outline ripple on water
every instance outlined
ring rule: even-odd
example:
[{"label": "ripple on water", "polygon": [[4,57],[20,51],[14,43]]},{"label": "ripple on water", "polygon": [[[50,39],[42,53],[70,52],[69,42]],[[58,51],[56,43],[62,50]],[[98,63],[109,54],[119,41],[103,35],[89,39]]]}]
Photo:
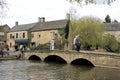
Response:
[{"label": "ripple on water", "polygon": [[9,60],[5,61],[0,61],[0,80],[116,80],[120,79],[119,73],[120,75],[120,70],[104,68],[97,67],[91,68],[83,66],[76,66],[68,64],[62,64],[48,63],[37,61],[21,60]]}]

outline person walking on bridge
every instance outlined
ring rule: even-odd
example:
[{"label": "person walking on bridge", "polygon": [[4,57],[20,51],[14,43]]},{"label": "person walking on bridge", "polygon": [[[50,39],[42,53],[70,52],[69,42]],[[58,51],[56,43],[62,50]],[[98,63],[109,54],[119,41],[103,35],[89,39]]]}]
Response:
[{"label": "person walking on bridge", "polygon": [[81,45],[80,38],[80,37],[81,36],[77,35],[75,41],[76,51],[78,51],[79,53]]}]

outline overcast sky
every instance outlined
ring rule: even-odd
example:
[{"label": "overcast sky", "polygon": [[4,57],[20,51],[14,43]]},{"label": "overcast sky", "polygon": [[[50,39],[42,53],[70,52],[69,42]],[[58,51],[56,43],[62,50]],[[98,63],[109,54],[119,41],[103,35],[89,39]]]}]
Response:
[{"label": "overcast sky", "polygon": [[45,17],[45,20],[48,21],[54,20],[65,19],[66,17],[66,13],[70,11],[71,7],[73,9],[75,9],[75,13],[77,18],[85,16],[92,16],[97,17],[103,20],[105,19],[103,18],[105,18],[107,14],[109,14],[112,20],[118,20],[120,23],[120,0],[117,1],[111,4],[111,6],[105,5],[92,5],[94,4],[86,6],[83,5],[82,7],[75,5],[71,4],[65,0],[6,0],[6,1],[8,4],[9,9],[6,12],[6,13],[5,17],[0,18],[0,25],[8,24],[11,28],[12,27],[15,25],[15,21],[18,21],[20,25],[21,24],[24,24],[33,23],[38,21],[38,17]]}]

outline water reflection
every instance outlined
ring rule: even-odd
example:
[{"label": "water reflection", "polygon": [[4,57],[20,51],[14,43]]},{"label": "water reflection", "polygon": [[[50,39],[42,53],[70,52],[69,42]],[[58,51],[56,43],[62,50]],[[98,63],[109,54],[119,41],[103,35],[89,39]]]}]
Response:
[{"label": "water reflection", "polygon": [[9,61],[0,61],[0,80],[119,80],[120,78],[119,73],[120,75],[120,70],[114,69],[104,68],[96,67],[92,68],[84,66],[78,66],[67,64],[62,64],[48,63],[37,61],[24,61],[16,60],[13,60]]}]

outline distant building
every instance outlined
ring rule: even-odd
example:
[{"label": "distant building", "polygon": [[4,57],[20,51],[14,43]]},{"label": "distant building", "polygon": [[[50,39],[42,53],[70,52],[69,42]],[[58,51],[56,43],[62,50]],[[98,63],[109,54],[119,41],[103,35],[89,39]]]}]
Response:
[{"label": "distant building", "polygon": [[110,34],[115,36],[118,41],[120,41],[120,23],[104,23],[105,25],[106,32]]},{"label": "distant building", "polygon": [[7,41],[7,34],[10,30],[10,27],[6,24],[4,25],[0,25],[0,46],[3,42],[4,44],[4,41]]}]

